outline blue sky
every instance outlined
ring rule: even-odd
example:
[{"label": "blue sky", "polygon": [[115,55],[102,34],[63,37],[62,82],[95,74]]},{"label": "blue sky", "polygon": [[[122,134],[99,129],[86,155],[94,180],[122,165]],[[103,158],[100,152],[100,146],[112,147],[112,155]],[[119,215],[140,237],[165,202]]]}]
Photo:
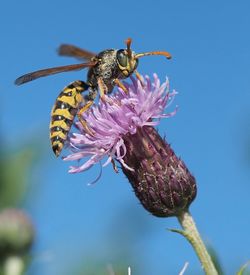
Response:
[{"label": "blue sky", "polygon": [[[189,244],[182,238],[164,229],[179,227],[176,218],[160,219],[151,216],[140,206],[123,174],[115,175],[111,167],[105,168],[101,180],[94,186],[90,187],[86,184],[97,176],[100,166],[78,175],[67,175],[68,164],[55,157],[50,149],[48,130],[51,109],[60,90],[73,80],[86,78],[86,72],[78,71],[44,78],[20,87],[13,86],[14,79],[24,73],[43,68],[74,63],[74,59],[58,57],[55,49],[62,43],[70,43],[97,52],[107,48],[123,48],[126,37],[133,37],[133,49],[137,52],[153,50],[168,50],[174,57],[170,62],[161,57],[148,57],[140,60],[139,72],[150,75],[156,72],[162,80],[169,76],[171,87],[179,92],[175,100],[180,109],[175,117],[161,122],[159,128],[160,134],[165,135],[178,155],[180,155],[195,176],[198,184],[198,195],[190,209],[205,240],[214,247],[227,274],[232,274],[242,264],[250,258],[250,218],[249,214],[250,174],[247,147],[247,141],[250,135],[250,70],[249,1],[152,1],[136,2],[129,0],[124,2],[112,1],[60,1],[2,0],[1,5],[0,29],[1,33],[1,72],[0,77],[2,126],[5,144],[12,148],[18,143],[40,138],[39,148],[43,151],[44,165],[38,166],[32,178],[37,191],[27,208],[37,228],[36,259],[32,265],[33,274],[69,274],[75,262],[81,259],[83,265],[97,255],[109,264],[114,260],[110,254],[108,234],[116,234],[120,236],[113,246],[118,249],[126,227],[131,228],[139,219],[144,225],[139,238],[130,237],[126,245],[141,255],[143,274],[177,274],[186,261],[190,262],[187,274],[199,271],[199,264]],[[127,264],[133,267],[134,258]],[[124,218],[119,217],[125,212]]]}]

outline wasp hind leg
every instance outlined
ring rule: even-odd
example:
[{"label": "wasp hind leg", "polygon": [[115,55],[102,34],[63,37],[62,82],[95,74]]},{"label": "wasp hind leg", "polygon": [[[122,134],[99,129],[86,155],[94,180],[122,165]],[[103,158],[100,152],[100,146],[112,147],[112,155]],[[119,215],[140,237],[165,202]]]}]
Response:
[{"label": "wasp hind leg", "polygon": [[82,125],[84,129],[88,134],[93,136],[94,134],[92,130],[88,127],[88,125],[87,121],[83,118],[83,114],[88,110],[90,109],[93,104],[97,94],[97,90],[91,87],[90,86],[89,94],[84,97],[83,100],[83,106],[78,110],[77,115],[78,119]]},{"label": "wasp hind leg", "polygon": [[84,129],[88,134],[93,135],[93,131],[89,128],[87,122],[83,117],[82,115],[91,107],[94,101],[88,101],[78,112],[77,114],[78,118]]}]

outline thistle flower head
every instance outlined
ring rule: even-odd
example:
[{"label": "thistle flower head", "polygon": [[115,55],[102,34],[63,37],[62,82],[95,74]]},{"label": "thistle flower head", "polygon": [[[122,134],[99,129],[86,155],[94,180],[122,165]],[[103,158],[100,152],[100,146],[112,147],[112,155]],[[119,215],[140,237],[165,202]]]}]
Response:
[{"label": "thistle flower head", "polygon": [[80,161],[85,159],[84,163],[77,166],[71,166],[69,173],[83,172],[106,157],[107,159],[103,166],[115,160],[121,164],[123,172],[129,180],[137,196],[142,204],[148,211],[157,216],[163,217],[177,215],[181,211],[188,208],[188,207],[196,195],[196,189],[195,180],[188,170],[185,165],[174,153],[168,144],[160,136],[154,127],[158,124],[161,118],[167,118],[175,115],[176,109],[172,112],[168,113],[164,113],[164,109],[169,105],[176,93],[174,92],[169,92],[169,83],[167,79],[162,85],[155,73],[153,82],[146,76],[142,83],[138,80],[131,78],[132,84],[124,83],[129,93],[124,93],[122,89],[110,96],[105,96],[105,100],[101,101],[87,112],[82,115],[84,120],[87,121],[88,129],[82,126],[81,122],[75,122],[79,133],[74,133],[68,142],[72,153],[63,160],[75,160]]},{"label": "thistle flower head", "polygon": [[172,116],[175,112],[163,114],[164,109],[176,93],[175,92],[169,93],[169,84],[168,80],[161,85],[156,73],[153,82],[146,75],[144,87],[139,80],[132,79],[132,84],[124,83],[128,90],[128,94],[125,94],[123,90],[119,88],[117,92],[110,96],[106,96],[104,101],[100,101],[98,105],[93,107],[87,112],[83,114],[83,119],[86,121],[91,133],[84,128],[80,122],[75,123],[80,133],[74,133],[70,139],[69,143],[72,153],[63,160],[82,160],[88,158],[82,165],[76,166],[71,166],[69,173],[76,173],[85,171],[106,157],[108,157],[107,161],[102,165],[105,166],[113,160],[119,160],[126,167],[126,163],[122,160],[126,154],[126,147],[124,143],[124,136],[127,134],[135,134],[138,128],[145,126],[156,126],[159,122],[160,118]]}]

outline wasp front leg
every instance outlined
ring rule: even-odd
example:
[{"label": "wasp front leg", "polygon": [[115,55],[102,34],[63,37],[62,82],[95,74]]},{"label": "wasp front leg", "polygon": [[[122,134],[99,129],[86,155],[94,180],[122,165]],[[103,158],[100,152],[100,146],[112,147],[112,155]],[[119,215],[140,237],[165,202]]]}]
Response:
[{"label": "wasp front leg", "polygon": [[121,81],[117,78],[113,80],[113,83],[119,87],[127,94],[128,94],[128,90]]},{"label": "wasp front leg", "polygon": [[100,97],[104,102],[104,95],[108,93],[108,89],[102,78],[98,78],[97,83],[98,81],[98,86],[100,93]]},{"label": "wasp front leg", "polygon": [[136,76],[136,77],[140,82],[143,88],[144,85],[144,82],[142,77],[138,71],[136,69],[134,72]]},{"label": "wasp front leg", "polygon": [[109,90],[107,86],[104,82],[102,78],[98,78],[97,83],[98,81],[98,86],[101,100],[104,102],[111,102],[109,98],[110,97],[105,97],[106,94],[109,93]]}]

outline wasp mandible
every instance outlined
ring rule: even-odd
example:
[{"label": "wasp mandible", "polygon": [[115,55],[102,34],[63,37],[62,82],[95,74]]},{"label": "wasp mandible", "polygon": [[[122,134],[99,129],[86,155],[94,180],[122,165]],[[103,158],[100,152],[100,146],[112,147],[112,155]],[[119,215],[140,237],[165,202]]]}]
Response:
[{"label": "wasp mandible", "polygon": [[[88,68],[87,78],[86,82],[78,80],[71,83],[62,90],[56,100],[51,113],[50,130],[50,137],[52,149],[57,157],[62,150],[76,115],[82,124],[87,129],[87,122],[82,118],[82,114],[91,107],[99,91],[101,97],[112,92],[114,86],[120,86],[127,94],[127,90],[120,80],[126,78],[135,73],[137,78],[141,79],[140,75],[137,71],[138,59],[144,56],[153,55],[162,55],[169,59],[172,57],[167,51],[156,51],[141,53],[138,54],[131,50],[131,44],[132,40],[129,37],[126,41],[126,49],[108,49],[96,54],[77,47],[72,45],[64,44],[59,47],[58,51],[59,55],[68,56],[79,58],[88,61],[85,63],[76,64],[44,69],[29,73],[19,77],[15,81],[15,85],[20,85],[38,78],[58,73]],[[87,94],[82,95],[87,90]]]}]

